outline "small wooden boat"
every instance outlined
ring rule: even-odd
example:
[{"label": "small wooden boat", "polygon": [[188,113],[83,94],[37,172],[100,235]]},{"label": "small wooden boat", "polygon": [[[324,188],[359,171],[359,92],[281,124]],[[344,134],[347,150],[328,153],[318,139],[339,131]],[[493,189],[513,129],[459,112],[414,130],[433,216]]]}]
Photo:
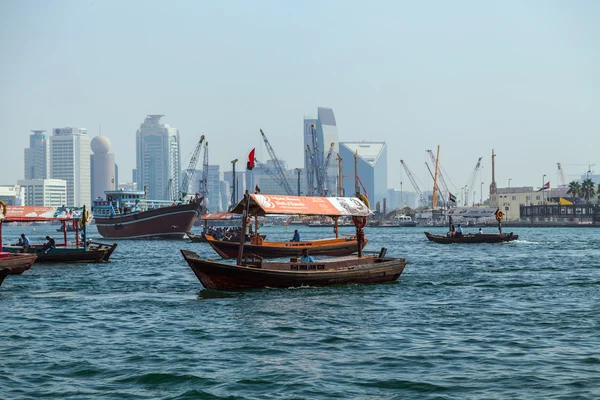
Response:
[{"label": "small wooden boat", "polygon": [[[356,236],[347,238],[337,238],[323,239],[311,241],[289,242],[270,242],[264,241],[260,244],[252,244],[244,245],[244,251],[243,255],[249,256],[254,255],[264,258],[295,257],[299,256],[301,252],[305,248],[309,250],[310,255],[319,256],[343,256],[358,252],[358,242]],[[234,258],[238,256],[239,243],[217,240],[209,235],[205,235],[208,242],[215,251],[223,258]],[[366,238],[362,242],[362,249],[369,242]]]},{"label": "small wooden boat", "polygon": [[[310,246],[300,244],[313,242],[295,242],[277,243],[272,246],[263,244],[246,245],[242,239],[238,245],[223,251],[217,246],[223,243],[207,236],[209,243],[226,258],[237,255],[235,264],[225,262],[203,259],[196,253],[186,250],[181,250],[182,255],[201,283],[206,289],[227,290],[270,287],[283,288],[306,286],[326,286],[330,285],[374,283],[398,280],[405,267],[407,261],[403,258],[385,258],[386,249],[382,249],[380,255],[364,257],[362,251],[365,242],[363,229],[366,224],[366,217],[373,214],[359,198],[342,198],[308,197],[250,194],[246,193],[243,200],[234,208],[234,212],[243,210],[242,231],[246,231],[246,227],[251,215],[260,216],[271,214],[283,215],[288,214],[330,216],[353,216],[357,230],[355,238],[349,240],[343,239],[359,255],[349,255],[315,260],[310,258],[305,261],[296,257],[301,250]],[[289,261],[264,262],[264,258],[253,253],[273,246],[275,252],[290,249],[291,253],[270,253],[275,257],[294,255]],[[309,256],[318,255],[316,246],[312,245]],[[335,243],[336,239],[328,239],[314,242]],[[334,251],[330,248],[328,253],[322,255],[331,256]]]},{"label": "small wooden boat", "polygon": [[397,280],[405,268],[406,262],[403,258],[368,257],[349,256],[320,260],[314,263],[303,263],[298,261],[276,262],[265,262],[259,257],[251,257],[244,259],[242,265],[227,264],[223,262],[201,259],[198,254],[185,250],[181,250],[183,257],[205,288],[216,290],[233,290],[237,289],[270,287],[275,288],[284,288],[306,286],[327,286],[331,285],[388,282]]},{"label": "small wooden boat", "polygon": [[[428,240],[438,243],[444,244],[461,243],[491,243],[508,242],[516,240],[520,237],[512,232],[508,233],[502,233],[502,219],[505,215],[500,209],[486,208],[458,208],[454,209],[449,212],[449,222],[450,230],[447,235],[436,235],[428,232],[424,232]],[[456,235],[454,232],[454,225],[452,225],[452,217],[457,215],[467,217],[482,217],[495,216],[498,223],[498,234],[483,233]]]},{"label": "small wooden boat", "polygon": [[[59,230],[63,233],[64,243],[55,243],[54,248],[46,249],[45,245],[37,244],[26,246],[12,245],[6,246],[2,246],[2,251],[17,254],[28,254],[36,256],[35,263],[62,263],[85,262],[92,262],[96,263],[108,261],[110,257],[116,248],[118,244],[106,244],[94,242],[87,240],[86,222],[90,213],[86,211],[84,206],[83,214],[81,218],[75,218],[71,217],[63,218],[32,217],[6,218],[5,222],[26,220],[33,221],[60,221],[63,227]],[[68,224],[72,224],[74,230],[75,238],[74,243],[69,243],[67,239],[67,233],[70,231],[64,227]],[[83,237],[81,239],[79,233],[81,229]]]},{"label": "small wooden boat", "polygon": [[0,269],[7,269],[9,274],[21,274],[25,271],[31,268],[36,259],[36,256],[31,254],[16,254],[5,252],[0,252]]},{"label": "small wooden boat", "polygon": [[36,255],[17,255],[5,252],[2,251],[2,226],[7,214],[7,207],[5,203],[0,200],[0,286],[8,274],[20,274],[29,269],[36,259]]},{"label": "small wooden boat", "polygon": [[512,233],[492,234],[466,234],[462,236],[453,236],[437,235],[425,232],[426,237],[433,242],[445,244],[460,243],[493,243],[514,241],[518,239],[518,235]]}]

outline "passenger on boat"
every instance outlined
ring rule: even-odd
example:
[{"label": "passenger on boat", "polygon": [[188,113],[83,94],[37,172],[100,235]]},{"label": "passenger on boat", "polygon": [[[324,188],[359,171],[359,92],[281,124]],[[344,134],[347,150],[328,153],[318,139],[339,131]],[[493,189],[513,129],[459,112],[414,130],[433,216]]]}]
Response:
[{"label": "passenger on boat", "polygon": [[300,240],[300,236],[298,230],[295,230],[293,238],[291,241],[295,242],[299,242]]},{"label": "passenger on boat", "polygon": [[43,245],[43,249],[44,253],[46,253],[51,250],[55,248],[55,239],[49,236],[46,236],[46,238],[47,242]]},{"label": "passenger on boat", "polygon": [[301,257],[301,262],[311,263],[316,261],[315,260],[313,256],[308,255],[308,248],[307,250],[306,248],[302,250]]},{"label": "passenger on boat", "polygon": [[450,226],[450,230],[447,234],[448,237],[452,237],[455,236],[455,228],[453,224]]},{"label": "passenger on boat", "polygon": [[478,233],[479,234],[483,234],[483,231],[481,227],[480,226]]},{"label": "passenger on boat", "polygon": [[29,246],[30,244],[30,240],[24,235],[26,234],[21,234],[21,235],[17,243],[18,246]]},{"label": "passenger on boat", "polygon": [[457,237],[461,237],[463,236],[463,232],[462,228],[460,224],[459,223],[456,229],[455,236]]}]

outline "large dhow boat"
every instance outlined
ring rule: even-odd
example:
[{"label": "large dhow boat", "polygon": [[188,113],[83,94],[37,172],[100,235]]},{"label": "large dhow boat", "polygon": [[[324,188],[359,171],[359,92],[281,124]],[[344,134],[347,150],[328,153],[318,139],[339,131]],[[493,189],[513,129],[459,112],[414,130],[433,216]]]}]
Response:
[{"label": "large dhow boat", "polygon": [[[508,233],[502,233],[502,220],[504,213],[500,210],[496,208],[479,208],[466,207],[462,208],[455,208],[448,211],[449,229],[446,235],[436,235],[428,232],[424,232],[429,241],[443,244],[464,243],[493,243],[508,242],[516,240],[520,237],[512,232]],[[498,233],[485,233],[481,232],[456,234],[453,223],[453,218],[459,216],[465,218],[486,218],[495,217],[498,224]]]},{"label": "large dhow boat", "polygon": [[146,200],[144,191],[121,190],[117,191],[106,191],[106,199],[96,199],[93,203],[93,214],[98,231],[102,237],[113,239],[146,239],[150,238],[171,239],[182,239],[190,229],[200,213],[202,198],[191,196],[187,199],[179,202],[152,200]]},{"label": "large dhow boat", "polygon": [[5,219],[7,212],[7,205],[2,201],[0,201],[0,287],[7,276],[11,274],[20,274],[31,268],[36,259],[36,255],[24,254],[15,254],[2,251],[2,224]]},{"label": "large dhow boat", "polygon": [[[21,255],[26,254],[35,256],[35,263],[75,263],[79,262],[92,263],[107,262],[117,246],[117,243],[109,244],[94,242],[87,239],[87,225],[90,218],[89,213],[84,207],[81,217],[53,217],[53,212],[42,212],[34,207],[9,207],[6,222],[58,222],[62,224],[61,230],[63,237],[63,242],[59,243],[56,239],[47,237],[47,242],[42,244],[31,244],[27,245],[19,244],[6,245],[1,248],[5,252]],[[70,242],[67,226],[72,225],[74,237]],[[53,207],[44,207],[54,209]]]},{"label": "large dhow boat", "polygon": [[[326,197],[306,197],[250,194],[246,193],[243,200],[234,208],[233,213],[243,213],[242,226],[244,231],[252,216],[281,215],[322,215],[337,218],[341,216],[351,216],[356,227],[356,236],[355,249],[358,254],[339,257],[325,258],[305,262],[295,256],[287,261],[264,261],[262,257],[255,255],[249,255],[245,252],[246,244],[240,240],[235,264],[201,258],[198,254],[187,250],[181,250],[183,257],[205,288],[216,290],[233,290],[249,288],[284,288],[306,286],[323,286],[343,284],[375,283],[397,280],[405,268],[406,262],[404,258],[391,258],[385,256],[386,248],[377,256],[363,256],[364,227],[368,216],[374,215],[358,198]],[[295,249],[294,255],[297,256],[300,249]]]}]

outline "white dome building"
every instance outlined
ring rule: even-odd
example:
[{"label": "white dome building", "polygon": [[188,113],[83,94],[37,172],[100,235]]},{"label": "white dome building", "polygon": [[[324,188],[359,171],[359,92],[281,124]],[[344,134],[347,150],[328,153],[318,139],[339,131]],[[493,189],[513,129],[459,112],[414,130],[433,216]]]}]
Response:
[{"label": "white dome building", "polygon": [[93,138],[90,144],[93,154],[91,158],[92,184],[92,199],[99,197],[104,197],[104,192],[107,191],[116,189],[116,178],[115,157],[114,153],[109,152],[111,148],[110,140],[105,136],[100,135]]}]

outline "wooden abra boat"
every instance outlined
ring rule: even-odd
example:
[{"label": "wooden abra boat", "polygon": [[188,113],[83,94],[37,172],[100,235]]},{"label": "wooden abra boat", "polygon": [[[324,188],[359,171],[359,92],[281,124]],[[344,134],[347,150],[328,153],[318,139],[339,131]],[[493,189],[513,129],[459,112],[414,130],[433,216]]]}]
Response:
[{"label": "wooden abra boat", "polygon": [[445,244],[458,243],[488,243],[509,242],[518,239],[518,235],[512,233],[492,234],[468,234],[461,236],[451,236],[437,235],[425,232],[426,237],[433,242]]},{"label": "wooden abra boat", "polygon": [[[194,242],[202,242],[207,243],[208,241],[206,237],[208,235],[204,234],[194,234],[190,232],[186,232],[186,234],[191,241]],[[239,244],[240,239],[240,235],[235,235],[230,238],[226,239],[223,239],[223,241],[228,242]],[[264,234],[260,234],[259,236],[264,240],[267,236]],[[246,242],[250,242],[249,237],[246,237]]]},{"label": "wooden abra boat", "polygon": [[[438,243],[444,244],[461,243],[492,243],[507,242],[517,240],[519,236],[512,233],[502,233],[502,227],[501,222],[504,214],[500,209],[486,208],[454,208],[449,213],[449,223],[450,229],[447,235],[436,235],[428,232],[424,232],[428,240]],[[470,233],[461,235],[456,235],[452,223],[452,216],[458,215],[468,217],[480,217],[495,216],[498,223],[498,229],[499,233],[495,234],[478,233],[474,234]]]},{"label": "wooden abra boat", "polygon": [[[48,249],[42,244],[37,244],[26,246],[15,245],[3,246],[1,251],[17,254],[28,254],[36,256],[35,262],[40,263],[61,263],[84,262],[92,262],[96,263],[108,261],[110,257],[116,248],[117,244],[106,244],[88,241],[87,236],[86,222],[89,216],[89,212],[84,208],[83,214],[81,218],[56,218],[36,217],[6,218],[6,222],[13,221],[19,221],[25,219],[31,221],[60,221],[62,224],[61,232],[63,232],[64,242],[59,244],[55,242],[54,248]],[[71,222],[75,233],[75,239],[74,243],[69,243],[67,239],[67,232],[70,231],[64,227]],[[83,237],[79,238],[80,226]]]},{"label": "wooden abra boat", "polygon": [[[237,247],[236,264],[203,259],[196,253],[186,250],[181,250],[183,257],[205,288],[217,290],[229,290],[266,287],[283,288],[303,286],[324,286],[341,284],[385,282],[397,280],[405,268],[406,262],[404,258],[385,258],[386,248],[377,256],[363,257],[362,250],[365,242],[363,228],[366,224],[366,217],[373,214],[358,198],[333,198],[246,194],[233,211],[243,210],[242,228],[244,232],[250,216],[264,216],[270,214],[321,215],[338,217],[346,215],[353,216],[357,230],[353,246],[359,255],[327,258],[320,260],[310,259],[306,261],[293,257],[290,261],[278,262],[265,262],[262,257],[256,255],[244,256],[247,246],[242,239]],[[302,248],[295,245],[292,249],[295,257]],[[315,255],[316,250],[312,248],[310,256]],[[216,241],[208,239],[211,245]],[[232,255],[229,249],[225,255]],[[303,242],[288,242],[297,244]],[[261,248],[269,247],[263,244]]]},{"label": "wooden abra boat", "polygon": [[12,274],[20,274],[29,269],[36,259],[36,255],[24,255],[20,254],[16,255],[2,251],[2,225],[7,213],[7,205],[2,201],[0,201],[0,287],[7,275]]},{"label": "wooden abra boat", "polygon": [[[264,258],[295,257],[299,256],[301,252],[305,248],[309,250],[309,254],[315,256],[343,256],[358,252],[358,242],[356,236],[348,238],[337,238],[323,239],[311,241],[289,242],[271,242],[263,241],[259,243],[244,245],[244,256],[248,256],[255,255]],[[205,235],[206,239],[213,249],[223,258],[233,258],[237,257],[239,248],[239,243],[217,240],[209,235]],[[362,242],[362,249],[369,242],[366,238]]]},{"label": "wooden abra boat", "polygon": [[266,287],[281,288],[308,286],[323,286],[343,284],[375,283],[397,280],[405,268],[406,262],[403,258],[368,257],[349,256],[319,260],[314,263],[303,263],[298,260],[283,262],[265,262],[259,257],[249,257],[244,259],[241,265],[228,264],[221,262],[201,259],[197,253],[181,249],[184,258],[204,287],[208,289],[219,290],[228,290],[250,288],[262,288]]}]

